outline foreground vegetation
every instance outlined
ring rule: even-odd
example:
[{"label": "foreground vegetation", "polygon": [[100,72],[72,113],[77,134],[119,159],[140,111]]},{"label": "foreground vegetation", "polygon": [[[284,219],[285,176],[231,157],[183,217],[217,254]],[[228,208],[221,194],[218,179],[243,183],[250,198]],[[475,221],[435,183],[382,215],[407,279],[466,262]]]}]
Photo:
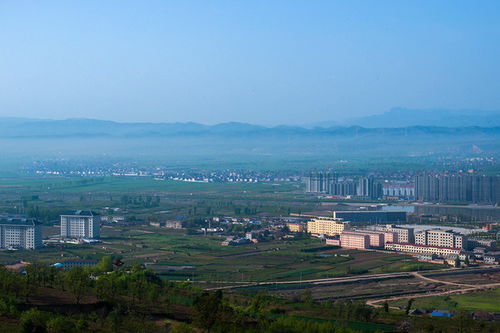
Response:
[{"label": "foreground vegetation", "polygon": [[431,318],[413,318],[404,313],[372,308],[361,302],[347,301],[318,304],[314,302],[307,291],[303,293],[301,299],[291,302],[263,293],[252,295],[223,295],[221,291],[206,292],[186,283],[177,283],[165,281],[149,270],[135,266],[112,271],[111,258],[105,256],[97,266],[88,269],[76,268],[65,272],[52,266],[33,264],[27,267],[26,274],[14,273],[0,266],[0,331],[5,332],[217,332],[379,332],[397,330],[403,332],[455,332],[494,332],[500,328],[498,324],[472,321],[465,313],[454,319],[444,321]]}]

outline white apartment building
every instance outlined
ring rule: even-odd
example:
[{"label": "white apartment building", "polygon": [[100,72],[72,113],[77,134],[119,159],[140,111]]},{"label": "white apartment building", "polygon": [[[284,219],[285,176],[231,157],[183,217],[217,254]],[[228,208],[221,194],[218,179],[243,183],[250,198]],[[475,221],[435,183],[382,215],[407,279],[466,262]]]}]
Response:
[{"label": "white apartment building", "polygon": [[462,249],[467,248],[467,237],[461,234],[454,232],[450,230],[432,229],[430,230],[426,230],[415,233],[415,243],[417,244],[435,246],[458,248]]},{"label": "white apartment building", "polygon": [[62,215],[60,216],[61,220],[60,224],[61,232],[61,237],[76,238],[87,238],[98,239],[100,236],[100,230],[101,220],[100,215],[94,212],[90,211],[86,211],[78,210],[73,213]]},{"label": "white apartment building", "polygon": [[435,246],[416,244],[400,243],[385,243],[385,249],[400,252],[418,254],[434,254],[443,256],[456,255],[460,255],[461,249],[459,248]]},{"label": "white apartment building", "polygon": [[34,249],[42,247],[42,236],[41,227],[35,219],[22,216],[0,215],[0,248],[11,249]]}]

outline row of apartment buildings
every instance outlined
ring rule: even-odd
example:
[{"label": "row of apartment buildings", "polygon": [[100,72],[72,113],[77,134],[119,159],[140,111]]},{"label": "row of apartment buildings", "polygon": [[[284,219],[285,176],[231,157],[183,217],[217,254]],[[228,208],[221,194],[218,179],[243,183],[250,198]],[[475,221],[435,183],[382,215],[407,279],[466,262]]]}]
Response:
[{"label": "row of apartment buildings", "polygon": [[306,192],[315,193],[322,193],[341,196],[355,196],[374,199],[382,198],[382,183],[377,181],[372,177],[361,177],[355,180],[351,179],[339,179],[336,174],[332,173],[316,172],[318,173],[310,173],[308,177],[305,177]]},{"label": "row of apartment buildings", "polygon": [[[377,248],[409,253],[435,254],[442,255],[457,254],[468,248],[468,242],[467,237],[451,230],[434,229],[415,232],[413,228],[406,228],[390,224],[385,226],[382,230],[350,230],[351,223],[337,218],[314,218],[307,223],[307,232],[314,236],[325,236],[327,245],[337,245],[345,248],[364,249]],[[303,231],[298,224],[294,224],[293,227],[289,227],[291,231]]]},{"label": "row of apartment buildings", "polygon": [[490,204],[500,203],[500,176],[477,175],[463,174],[426,174],[415,177],[415,194],[417,199],[423,201],[455,202],[492,203]]},{"label": "row of apartment buildings", "polygon": [[340,234],[340,246],[347,248],[361,249],[378,248],[400,252],[419,254],[434,254],[443,256],[447,256],[453,254],[458,254],[467,248],[467,237],[449,230],[445,230],[437,229],[420,231],[415,233],[412,228],[399,227],[392,225],[388,225],[381,231],[373,231],[359,230],[347,232]]},{"label": "row of apartment buildings", "polygon": [[386,182],[385,180],[373,177],[360,177],[356,179],[340,178],[334,173],[322,172],[315,172],[304,178],[306,192],[327,194],[339,196],[353,196],[374,199],[386,198],[393,199],[414,199],[422,201],[439,202],[465,202],[494,204],[500,202],[500,175],[455,174],[440,174],[432,173],[415,176],[411,182]]}]

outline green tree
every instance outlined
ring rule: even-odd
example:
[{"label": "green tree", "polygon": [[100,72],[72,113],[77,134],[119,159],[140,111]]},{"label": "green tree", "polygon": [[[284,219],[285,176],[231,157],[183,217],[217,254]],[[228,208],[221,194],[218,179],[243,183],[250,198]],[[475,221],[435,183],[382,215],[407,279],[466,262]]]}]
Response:
[{"label": "green tree", "polygon": [[65,333],[74,332],[75,330],[75,326],[72,320],[66,317],[62,316],[57,316],[52,318],[51,318],[47,321],[46,325],[50,332],[59,333]]},{"label": "green tree", "polygon": [[220,313],[222,306],[222,300],[223,298],[222,293],[219,289],[216,293],[210,293],[206,292],[196,299],[193,305],[192,312],[193,321],[195,325],[210,332],[213,327],[215,326],[219,319]]},{"label": "green tree", "polygon": [[88,291],[90,287],[90,282],[89,275],[83,268],[79,267],[74,267],[69,271],[65,273],[65,284],[67,289],[73,294],[76,304],[80,304],[82,298]]},{"label": "green tree", "polygon": [[49,319],[49,315],[47,313],[40,311],[36,309],[31,309],[22,313],[20,319],[20,333],[42,333],[47,332],[46,324]]},{"label": "green tree", "polygon": [[408,315],[411,309],[412,303],[413,305],[414,299],[412,298],[408,300],[407,305],[405,311],[406,315]]},{"label": "green tree", "polygon": [[312,293],[310,289],[307,289],[303,291],[300,298],[301,302],[308,304],[312,304],[313,302]]},{"label": "green tree", "polygon": [[113,270],[113,266],[111,257],[109,256],[105,256],[103,257],[102,257],[98,264],[94,268],[95,271],[101,273],[109,272]]},{"label": "green tree", "polygon": [[387,301],[385,301],[383,305],[384,311],[384,312],[388,313],[389,311],[389,305]]}]

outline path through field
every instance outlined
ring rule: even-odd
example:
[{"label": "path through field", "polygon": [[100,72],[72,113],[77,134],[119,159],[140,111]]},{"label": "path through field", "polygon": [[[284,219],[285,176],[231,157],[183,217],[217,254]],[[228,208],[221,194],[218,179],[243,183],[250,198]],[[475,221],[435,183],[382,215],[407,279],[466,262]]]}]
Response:
[{"label": "path through field", "polygon": [[495,288],[500,287],[500,283],[485,284],[476,286],[467,284],[445,281],[435,279],[424,276],[416,272],[412,272],[411,274],[420,279],[436,283],[458,286],[463,288],[459,289],[451,290],[447,291],[429,292],[425,294],[411,294],[380,299],[367,300],[366,304],[375,307],[382,307],[381,303],[386,302],[390,302],[399,300],[403,299],[418,298],[438,296],[443,296],[453,294],[463,294],[478,291],[482,291]]}]

